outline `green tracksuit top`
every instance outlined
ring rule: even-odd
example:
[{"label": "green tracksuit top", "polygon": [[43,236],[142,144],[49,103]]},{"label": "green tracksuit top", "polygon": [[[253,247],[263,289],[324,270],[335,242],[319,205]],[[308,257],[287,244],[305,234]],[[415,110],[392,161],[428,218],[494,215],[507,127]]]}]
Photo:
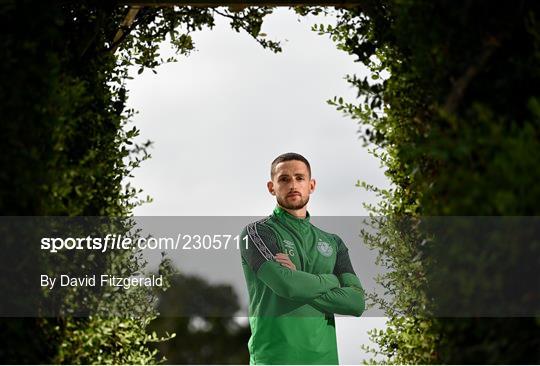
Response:
[{"label": "green tracksuit top", "polygon": [[[311,224],[309,212],[304,220],[297,218],[278,206],[271,215],[264,219],[250,224],[242,231],[241,238],[247,237],[247,245],[242,245],[241,254],[244,273],[249,295],[249,321],[252,334],[248,344],[250,356],[250,364],[338,364],[338,360],[334,314],[360,316],[365,309],[364,292],[351,264],[346,246],[337,235],[325,232]],[[296,267],[296,271],[287,268],[276,262],[273,256],[278,253],[286,253]]]}]

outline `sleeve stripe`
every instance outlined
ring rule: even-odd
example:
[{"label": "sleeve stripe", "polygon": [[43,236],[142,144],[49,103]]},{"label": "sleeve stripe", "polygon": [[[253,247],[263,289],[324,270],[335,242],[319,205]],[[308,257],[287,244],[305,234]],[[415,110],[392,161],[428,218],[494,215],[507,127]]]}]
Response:
[{"label": "sleeve stripe", "polygon": [[274,257],[270,250],[259,235],[257,231],[256,224],[264,222],[265,220],[252,223],[247,226],[247,232],[251,240],[255,245],[258,250],[264,258],[268,261],[273,261]]}]

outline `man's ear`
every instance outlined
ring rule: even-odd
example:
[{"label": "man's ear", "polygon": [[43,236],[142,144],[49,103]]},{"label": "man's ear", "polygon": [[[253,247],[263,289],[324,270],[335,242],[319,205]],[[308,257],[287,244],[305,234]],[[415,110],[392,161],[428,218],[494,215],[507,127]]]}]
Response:
[{"label": "man's ear", "polygon": [[316,183],[315,179],[310,179],[310,193],[313,193],[315,189],[316,185]]},{"label": "man's ear", "polygon": [[268,181],[270,182],[267,182],[267,188],[270,194],[274,195],[275,196],[274,186],[272,181]]}]

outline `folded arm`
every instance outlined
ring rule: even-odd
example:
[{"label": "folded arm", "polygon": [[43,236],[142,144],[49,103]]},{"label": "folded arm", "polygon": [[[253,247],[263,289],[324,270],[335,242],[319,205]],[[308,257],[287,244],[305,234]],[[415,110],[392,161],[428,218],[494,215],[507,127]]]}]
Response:
[{"label": "folded arm", "polygon": [[303,271],[293,270],[284,267],[277,262],[273,261],[268,261],[261,265],[257,273],[257,277],[261,280],[278,295],[285,298],[306,303],[309,301],[314,300],[334,289],[338,289],[340,285],[339,281],[336,275],[332,274],[311,274]]},{"label": "folded arm", "polygon": [[327,313],[339,314],[344,315],[361,316],[365,309],[365,294],[360,282],[353,269],[348,252],[347,247],[339,237],[335,236],[338,246],[336,261],[333,273],[337,276],[340,282],[340,287],[332,289],[320,296],[310,302],[311,305],[320,311]]},{"label": "folded arm", "polygon": [[356,275],[349,273],[344,273],[338,277],[342,285],[341,287],[332,289],[308,303],[318,310],[327,313],[357,316],[357,317],[361,316],[365,309],[365,303],[364,292]]},{"label": "folded arm", "polygon": [[279,248],[276,237],[272,230],[263,224],[251,224],[242,232],[241,237],[248,236],[248,240],[247,247],[243,247],[241,251],[243,257],[260,280],[279,296],[289,299],[306,303],[319,297],[334,288],[338,288],[340,284],[339,280],[335,274],[313,274],[302,271],[294,271],[281,265],[275,261],[275,255],[279,252]]}]

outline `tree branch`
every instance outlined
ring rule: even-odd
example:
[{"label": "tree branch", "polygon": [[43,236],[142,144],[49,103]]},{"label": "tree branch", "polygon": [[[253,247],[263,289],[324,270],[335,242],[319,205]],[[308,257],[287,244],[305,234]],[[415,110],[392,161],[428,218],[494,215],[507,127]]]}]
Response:
[{"label": "tree branch", "polygon": [[122,42],[131,32],[138,24],[135,20],[138,14],[142,7],[140,6],[131,6],[129,9],[127,14],[120,26],[115,36],[111,45],[107,51],[115,52],[118,47]]},{"label": "tree branch", "polygon": [[447,98],[443,109],[446,113],[451,114],[455,112],[464,96],[466,90],[471,82],[487,63],[496,49],[501,45],[496,37],[491,37],[484,43],[483,51],[474,64],[470,65],[462,76],[455,82],[451,91]]}]

